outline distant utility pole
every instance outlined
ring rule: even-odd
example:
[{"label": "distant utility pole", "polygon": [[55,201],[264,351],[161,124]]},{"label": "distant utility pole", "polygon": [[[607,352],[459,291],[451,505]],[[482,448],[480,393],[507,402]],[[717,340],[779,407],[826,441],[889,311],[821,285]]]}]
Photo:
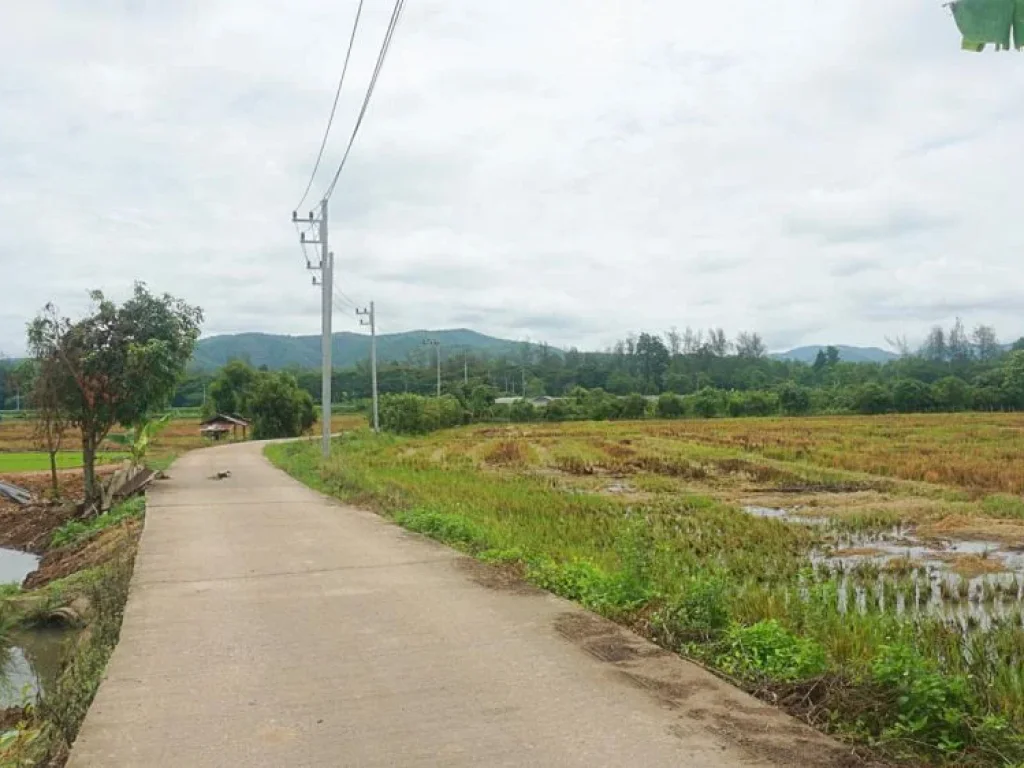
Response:
[{"label": "distant utility pole", "polygon": [[435,347],[436,351],[436,360],[437,380],[436,391],[438,399],[441,395],[441,361],[440,352],[441,348],[440,341],[436,339],[424,339],[422,344]]},{"label": "distant utility pole", "polygon": [[[319,219],[310,210],[308,218],[298,218],[296,211],[291,214],[294,223],[305,223],[317,226],[318,240],[307,240],[304,233],[300,233],[300,243],[321,245],[321,261],[316,266],[307,259],[307,268],[321,273],[319,284],[321,288],[322,310],[322,366],[321,431],[322,454],[324,458],[329,457],[331,449],[332,363],[332,337],[333,279],[334,254],[328,251],[328,205],[326,196],[321,202]],[[317,277],[314,273],[313,284],[318,285]]]},{"label": "distant utility pole", "polygon": [[[371,353],[372,405],[374,431],[379,432],[378,384],[377,373],[376,343],[375,306],[372,300],[368,309],[357,309],[356,314],[360,316],[360,325],[364,326],[369,325],[371,332]],[[368,320],[363,317],[368,315]]]}]

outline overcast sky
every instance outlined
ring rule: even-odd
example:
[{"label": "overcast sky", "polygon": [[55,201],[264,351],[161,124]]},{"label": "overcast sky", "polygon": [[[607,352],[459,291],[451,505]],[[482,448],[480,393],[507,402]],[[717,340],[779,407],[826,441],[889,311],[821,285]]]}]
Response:
[{"label": "overcast sky", "polygon": [[[954,22],[938,0],[851,2],[732,0],[409,0],[370,111],[330,207],[340,290],[358,302],[376,299],[382,331],[454,327],[569,346],[602,347],[628,332],[691,325],[760,330],[773,350],[809,343],[883,344],[887,334],[918,338],[935,322],[992,323],[1007,341],[1023,334],[1024,60],[1019,54],[964,54]],[[318,333],[319,299],[306,270],[289,215],[307,180],[327,116],[355,9],[356,0],[63,0],[37,0],[0,9],[0,351],[22,352],[25,322],[51,299],[72,316],[85,310],[91,287],[122,298],[136,278],[204,307],[206,335],[245,331]],[[363,25],[324,166],[309,198],[315,203],[338,163],[389,14],[390,0],[366,0]],[[335,330],[357,329],[351,313],[336,316]]]}]

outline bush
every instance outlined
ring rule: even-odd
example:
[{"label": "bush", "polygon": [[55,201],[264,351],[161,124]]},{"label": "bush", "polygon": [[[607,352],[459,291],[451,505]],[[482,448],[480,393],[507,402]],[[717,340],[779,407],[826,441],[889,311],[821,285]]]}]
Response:
[{"label": "bush", "polygon": [[424,534],[456,548],[471,551],[480,551],[488,549],[486,535],[480,527],[468,518],[461,515],[420,508],[398,514],[395,520],[401,525],[413,531]]},{"label": "bush", "polygon": [[782,412],[787,415],[802,415],[808,413],[811,409],[811,399],[809,391],[805,388],[793,383],[787,383],[779,388],[778,394],[780,407]]},{"label": "bush", "polygon": [[683,400],[675,394],[671,393],[664,393],[658,399],[656,407],[656,415],[661,418],[679,418],[683,416],[685,411]]},{"label": "bush", "polygon": [[646,398],[639,394],[630,394],[622,400],[621,418],[628,419],[641,419],[645,416],[647,404]]},{"label": "bush", "polygon": [[827,668],[827,658],[824,648],[814,640],[796,637],[773,619],[761,621],[749,627],[734,627],[727,632],[724,643],[724,649],[717,658],[717,664],[726,672],[748,680],[769,679],[773,681],[792,682],[813,677],[822,673]]},{"label": "bush", "polygon": [[707,387],[702,389],[696,394],[689,397],[690,405],[694,414],[700,417],[707,418],[712,418],[721,415],[723,410],[722,393],[713,388]]},{"label": "bush", "polygon": [[420,434],[465,423],[466,413],[458,399],[451,395],[430,398],[414,394],[397,394],[384,396],[380,402],[380,422],[383,430],[401,434]]}]

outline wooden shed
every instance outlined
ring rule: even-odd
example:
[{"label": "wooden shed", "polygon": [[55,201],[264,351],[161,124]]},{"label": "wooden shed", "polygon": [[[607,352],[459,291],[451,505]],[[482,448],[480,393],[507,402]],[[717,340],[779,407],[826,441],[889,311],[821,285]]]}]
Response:
[{"label": "wooden shed", "polygon": [[246,439],[249,422],[239,417],[225,414],[217,414],[216,416],[201,423],[200,428],[201,435],[218,441],[225,435],[229,433],[236,439],[240,428],[242,439]]}]

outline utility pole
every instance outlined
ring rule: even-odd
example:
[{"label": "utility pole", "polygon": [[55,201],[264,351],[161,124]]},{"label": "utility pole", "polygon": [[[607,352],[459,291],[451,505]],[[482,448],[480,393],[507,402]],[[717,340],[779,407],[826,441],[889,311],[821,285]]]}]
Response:
[{"label": "utility pole", "polygon": [[441,363],[440,350],[441,348],[440,341],[436,339],[424,339],[422,344],[435,347],[436,351],[436,358],[437,380],[436,391],[438,399],[441,395]]},{"label": "utility pole", "polygon": [[378,392],[377,373],[376,344],[375,319],[375,306],[373,300],[369,304],[369,309],[356,309],[356,315],[363,316],[368,316],[368,321],[360,316],[360,326],[370,325],[371,333],[371,350],[370,354],[371,360],[372,402],[373,427],[375,432],[380,432],[379,423]]},{"label": "utility pole", "polygon": [[313,211],[309,212],[308,218],[300,219],[293,210],[292,222],[317,225],[318,240],[307,240],[304,233],[300,233],[300,242],[304,245],[309,244],[320,245],[321,255],[320,264],[314,265],[307,258],[307,269],[321,272],[320,281],[313,275],[313,284],[321,286],[322,314],[322,357],[321,440],[322,454],[325,459],[330,456],[332,390],[332,350],[333,268],[334,254],[328,250],[328,202],[326,196],[320,203],[320,218],[315,218]]}]

